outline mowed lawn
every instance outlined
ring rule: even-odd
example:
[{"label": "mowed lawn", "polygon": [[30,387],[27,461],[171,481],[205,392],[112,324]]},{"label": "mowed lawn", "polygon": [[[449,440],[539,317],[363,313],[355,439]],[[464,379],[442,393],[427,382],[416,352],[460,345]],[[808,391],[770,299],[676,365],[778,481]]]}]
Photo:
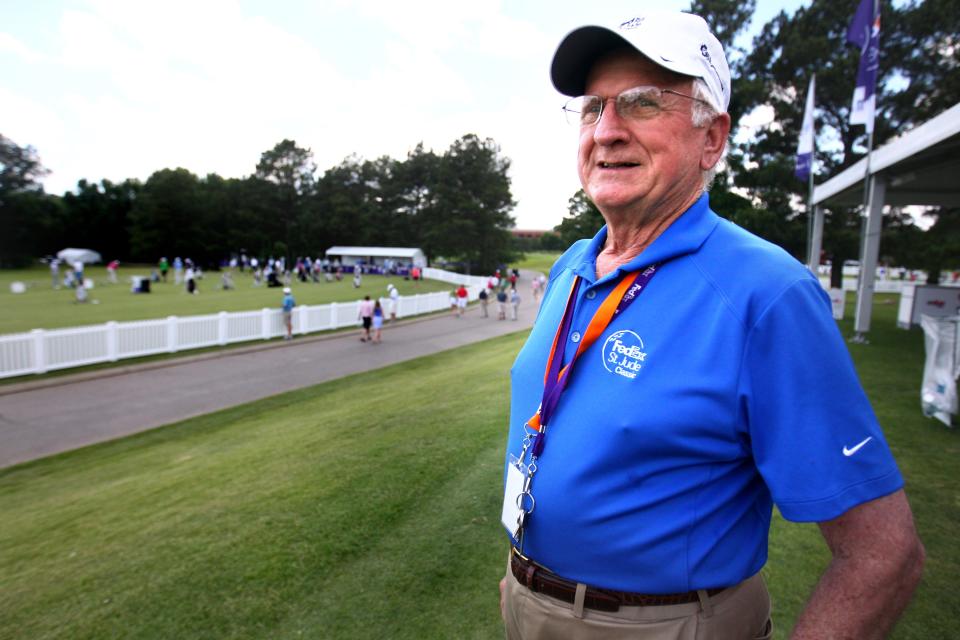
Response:
[{"label": "mowed lawn", "polygon": [[560,252],[527,252],[522,260],[518,262],[517,268],[522,269],[526,269],[542,273],[548,276],[551,268],[561,254]]},{"label": "mowed lawn", "polygon": [[[501,638],[496,585],[503,572],[506,548],[499,521],[503,446],[509,394],[508,369],[526,334],[516,334],[189,420],[143,434],[0,471],[0,638]],[[923,359],[922,333],[896,330],[894,296],[881,296],[876,304],[870,345],[850,345],[859,370],[902,469],[928,555],[927,570],[918,597],[892,637],[917,640],[955,637],[960,559],[955,529],[960,519],[960,481],[957,477],[960,436],[919,413],[919,389]],[[829,556],[815,525],[798,525],[775,519],[766,574],[773,595],[778,638],[784,638]]]},{"label": "mowed lawn", "polygon": [[[280,288],[254,287],[251,272],[233,271],[234,290],[221,289],[220,272],[209,271],[199,283],[200,295],[187,294],[183,285],[175,285],[172,270],[168,273],[168,283],[153,283],[150,294],[131,294],[130,276],[150,276],[151,266],[120,266],[117,285],[108,282],[105,266],[89,264],[84,277],[94,279],[95,286],[89,293],[89,303],[77,304],[74,300],[74,290],[64,288],[54,291],[47,267],[16,270],[0,270],[0,334],[19,332],[40,328],[47,329],[95,324],[111,321],[140,320],[217,313],[221,311],[246,311],[280,307],[282,292]],[[291,285],[297,304],[316,305],[332,302],[353,302],[368,294],[373,298],[387,296],[387,283],[394,284],[402,296],[449,290],[453,285],[431,280],[415,282],[396,276],[363,275],[361,288],[354,288],[350,274],[340,282],[301,283],[295,279]],[[15,281],[23,282],[28,286],[25,293],[13,294],[9,285]]]}]

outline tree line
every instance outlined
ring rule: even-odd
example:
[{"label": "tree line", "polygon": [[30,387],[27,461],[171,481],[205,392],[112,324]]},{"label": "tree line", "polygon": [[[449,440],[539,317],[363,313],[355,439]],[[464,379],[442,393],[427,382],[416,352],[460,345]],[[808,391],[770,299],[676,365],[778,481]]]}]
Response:
[{"label": "tree line", "polygon": [[[794,161],[807,89],[811,75],[816,74],[817,129],[816,182],[822,182],[860,160],[866,154],[867,138],[863,127],[849,125],[849,113],[860,50],[845,43],[846,30],[860,0],[814,0],[791,15],[782,11],[768,22],[745,50],[736,47],[733,42],[754,14],[755,0],[693,0],[689,10],[704,17],[727,50],[733,78],[732,100],[729,110],[734,127],[724,173],[719,174],[710,193],[713,209],[743,227],[785,248],[799,259],[806,261],[807,221],[804,206],[809,186],[794,177]],[[881,0],[881,55],[874,140],[874,148],[960,102],[960,45],[960,0],[917,0],[895,4]],[[942,269],[960,267],[960,209],[950,207],[927,210],[932,225],[925,232],[903,208],[893,208],[884,216],[880,259],[892,266],[925,269],[931,282],[937,280]],[[824,257],[833,260],[832,283],[839,287],[843,260],[859,259],[860,208],[832,207],[826,211],[823,241]],[[557,228],[564,243],[596,233],[603,219],[582,191],[571,198],[566,218]],[[774,125],[740,136],[735,128],[743,117],[764,104],[774,111]]]},{"label": "tree line", "polygon": [[[33,147],[20,147],[0,134],[0,265],[19,265],[68,245],[96,248],[108,259],[153,262],[161,255],[186,254],[207,265],[242,249],[254,255],[314,255],[334,244],[419,246],[432,261],[441,256],[466,268],[485,272],[514,258],[516,249],[558,249],[598,231],[603,218],[582,191],[572,195],[563,223],[537,241],[511,242],[513,200],[507,173],[510,164],[494,141],[467,134],[438,154],[419,145],[402,160],[383,157],[371,161],[351,156],[318,176],[311,152],[286,139],[262,154],[252,176],[228,180],[213,173],[201,178],[182,168],[158,170],[145,181],[78,183],[76,190],[57,196],[44,194],[40,185],[45,172]],[[860,50],[845,44],[846,29],[859,0],[814,0],[791,15],[781,10],[743,50],[733,44],[754,13],[756,0],[692,0],[689,10],[705,17],[729,54],[734,85],[729,109],[735,128],[726,162],[710,193],[715,211],[805,260],[807,237],[807,184],[794,178],[794,159],[809,77],[817,73],[817,145],[815,165],[818,183],[860,160],[866,151],[865,129],[847,122]],[[874,146],[960,102],[960,0],[882,1],[881,58]],[[924,231],[904,209],[894,208],[884,217],[880,260],[890,265],[925,269],[933,281],[943,268],[956,268],[960,251],[960,208],[936,208],[926,211],[933,225]],[[861,222],[859,208],[832,207],[825,212],[824,257],[832,260],[834,286],[840,283],[842,262],[858,258]],[[773,110],[773,124],[752,132],[737,131],[737,123],[760,106]]]},{"label": "tree line", "polygon": [[0,265],[20,266],[70,245],[98,250],[104,258],[135,262],[154,262],[161,256],[189,256],[199,264],[212,266],[242,250],[258,256],[320,256],[332,245],[416,246],[432,261],[442,257],[466,269],[486,272],[513,258],[511,236],[513,202],[508,174],[510,163],[494,140],[467,134],[452,143],[442,154],[418,145],[402,160],[384,157],[368,161],[352,155],[319,175],[310,150],[287,138],[263,153],[252,175],[238,179],[209,174],[202,178],[182,168],[156,170],[144,183],[131,178],[120,183],[79,181],[75,190],[59,196],[44,193],[40,182],[46,173],[35,150],[0,135]]}]

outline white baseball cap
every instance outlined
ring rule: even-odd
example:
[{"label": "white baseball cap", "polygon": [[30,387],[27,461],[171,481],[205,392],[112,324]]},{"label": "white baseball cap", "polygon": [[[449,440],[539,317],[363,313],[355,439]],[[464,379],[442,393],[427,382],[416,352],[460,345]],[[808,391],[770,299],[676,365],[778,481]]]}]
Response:
[{"label": "white baseball cap", "polygon": [[613,27],[595,26],[580,27],[567,35],[557,48],[551,66],[551,78],[556,89],[565,95],[578,96],[584,94],[587,77],[595,61],[603,55],[624,46],[631,47],[658,65],[673,72],[702,79],[708,88],[709,100],[718,111],[725,112],[729,106],[731,85],[729,69],[722,46],[701,17],[689,13],[658,11],[651,12],[629,19]]},{"label": "white baseball cap", "polygon": [[283,293],[287,294],[291,293],[291,289],[290,287],[286,287],[283,289]]}]

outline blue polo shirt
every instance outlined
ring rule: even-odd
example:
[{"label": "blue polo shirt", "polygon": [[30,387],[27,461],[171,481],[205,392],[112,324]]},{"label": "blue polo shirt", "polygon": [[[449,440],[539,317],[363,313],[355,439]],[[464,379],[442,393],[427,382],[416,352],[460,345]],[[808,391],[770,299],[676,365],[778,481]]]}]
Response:
[{"label": "blue polo shirt", "polygon": [[285,312],[291,312],[295,306],[295,300],[292,294],[285,294],[282,301],[282,310]]},{"label": "blue polo shirt", "polygon": [[548,436],[531,489],[537,504],[527,523],[523,553],[562,577],[599,587],[645,593],[668,593],[732,585],[756,573],[766,561],[768,532],[773,502],[790,521],[823,521],[835,518],[854,506],[900,489],[903,481],[860,384],[845,345],[831,314],[829,298],[807,269],[781,249],[716,216],[704,195],[632,262],[597,280],[594,262],[606,239],[605,227],[591,240],[578,241],[555,263],[537,321],[511,370],[512,396],[507,457],[521,453],[524,422],[535,412],[541,399],[545,364],[575,276],[582,277],[565,354],[568,362],[595,311],[624,274],[663,261],[651,283],[578,360],[548,427]]}]

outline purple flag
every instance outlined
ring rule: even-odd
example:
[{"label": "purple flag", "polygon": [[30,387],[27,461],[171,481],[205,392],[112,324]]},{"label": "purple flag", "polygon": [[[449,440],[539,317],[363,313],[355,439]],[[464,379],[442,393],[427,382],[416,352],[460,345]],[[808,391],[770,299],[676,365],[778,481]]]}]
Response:
[{"label": "purple flag", "polygon": [[847,42],[861,48],[861,54],[850,116],[850,124],[864,124],[868,132],[873,130],[875,107],[875,94],[879,65],[879,47],[880,19],[879,4],[872,0],[861,0],[847,31]]},{"label": "purple flag", "polygon": [[809,84],[801,130],[798,143],[795,174],[799,179],[807,181],[810,177],[815,146],[814,111],[815,93],[815,76],[812,76]]}]

